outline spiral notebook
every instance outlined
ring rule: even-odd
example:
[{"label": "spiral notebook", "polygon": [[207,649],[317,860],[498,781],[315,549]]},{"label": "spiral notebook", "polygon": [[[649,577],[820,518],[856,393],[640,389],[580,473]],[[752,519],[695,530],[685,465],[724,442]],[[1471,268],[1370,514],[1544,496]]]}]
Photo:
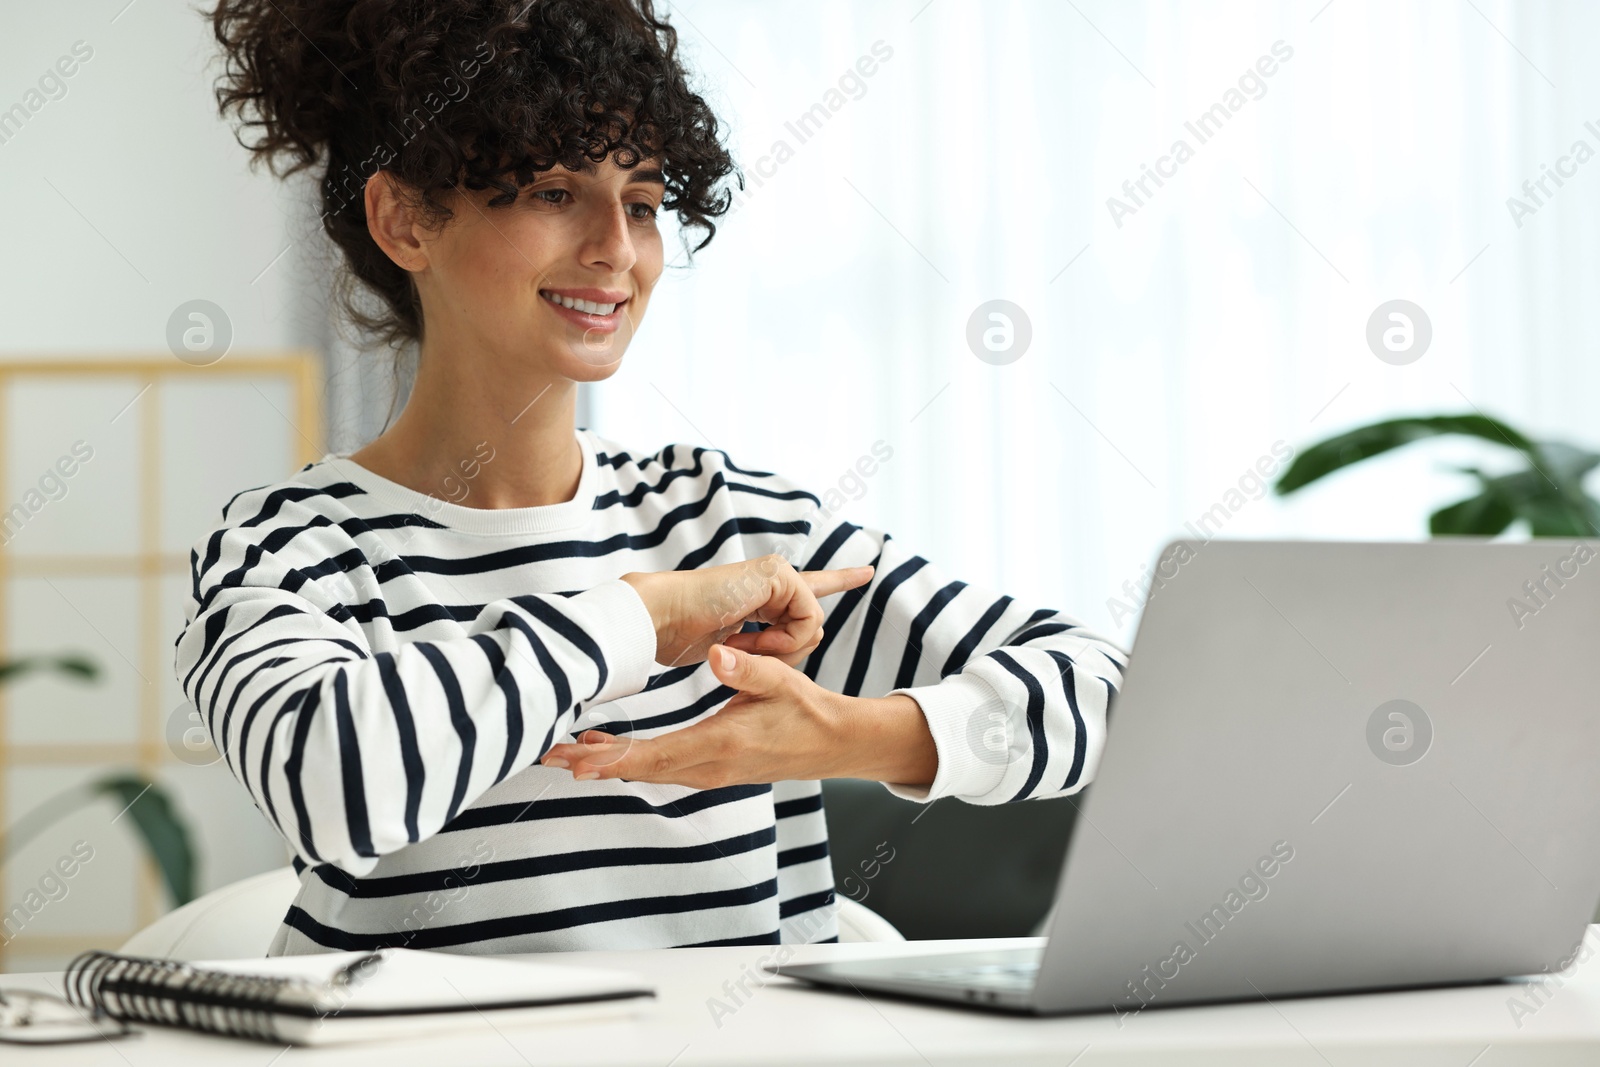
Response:
[{"label": "spiral notebook", "polygon": [[567,1021],[631,1013],[654,996],[654,990],[636,976],[622,972],[387,947],[374,952],[353,952],[187,963],[89,951],[71,962],[65,976],[68,998],[77,1006],[130,1022],[153,1023],[295,1045],[317,1045],[379,1038],[390,1039],[475,1026]]}]

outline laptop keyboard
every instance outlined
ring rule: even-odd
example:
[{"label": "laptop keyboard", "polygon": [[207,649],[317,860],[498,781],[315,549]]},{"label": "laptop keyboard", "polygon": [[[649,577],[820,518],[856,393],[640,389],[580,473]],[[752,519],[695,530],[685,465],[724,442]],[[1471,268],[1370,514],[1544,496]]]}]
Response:
[{"label": "laptop keyboard", "polygon": [[972,986],[1024,991],[1031,989],[1037,978],[1040,963],[1033,961],[1019,963],[991,964],[928,968],[905,972],[905,976],[913,979],[964,986]]}]

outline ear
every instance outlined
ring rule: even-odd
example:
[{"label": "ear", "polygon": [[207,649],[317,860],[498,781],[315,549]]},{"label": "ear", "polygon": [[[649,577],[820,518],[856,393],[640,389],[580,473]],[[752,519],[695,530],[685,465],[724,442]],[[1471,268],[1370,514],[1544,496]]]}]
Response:
[{"label": "ear", "polygon": [[364,204],[369,233],[380,248],[396,265],[409,272],[416,273],[428,267],[426,231],[411,198],[397,177],[385,170],[379,170],[368,179],[364,188]]}]

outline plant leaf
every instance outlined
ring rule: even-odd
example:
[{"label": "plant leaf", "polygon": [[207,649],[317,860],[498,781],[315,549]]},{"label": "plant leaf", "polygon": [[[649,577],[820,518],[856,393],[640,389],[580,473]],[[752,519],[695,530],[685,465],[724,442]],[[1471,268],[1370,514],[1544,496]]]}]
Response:
[{"label": "plant leaf", "polygon": [[1530,518],[1534,536],[1600,536],[1600,505],[1584,491],[1585,477],[1600,464],[1600,454],[1559,441],[1546,441],[1539,446],[1546,463],[1538,470],[1555,483],[1551,498],[1559,497],[1563,505],[1560,520],[1542,528]]},{"label": "plant leaf", "polygon": [[1335,471],[1413,442],[1433,437],[1458,434],[1473,436],[1514,449],[1549,468],[1549,464],[1542,461],[1539,446],[1508,425],[1490,417],[1474,414],[1403,417],[1372,424],[1345,432],[1311,446],[1300,452],[1274,486],[1276,495],[1285,496]]},{"label": "plant leaf", "polygon": [[61,673],[86,681],[98,680],[100,673],[99,667],[94,661],[82,656],[73,654],[56,657],[53,666]]},{"label": "plant leaf", "polygon": [[58,656],[30,656],[0,663],[0,684],[39,670],[53,670],[84,681],[92,681],[99,677],[99,668],[93,661],[75,653]]},{"label": "plant leaf", "polygon": [[177,907],[194,899],[194,854],[187,825],[176,812],[168,794],[158,786],[137,775],[115,774],[94,781],[90,787],[95,794],[111,796],[119,802],[141,835]]},{"label": "plant leaf", "polygon": [[1491,492],[1485,492],[1436,511],[1430,516],[1429,525],[1431,535],[1472,536],[1494,536],[1504,531],[1516,519],[1516,514],[1510,506]]},{"label": "plant leaf", "polygon": [[1544,468],[1558,484],[1581,484],[1585,476],[1600,463],[1600,453],[1596,453],[1563,441],[1541,441],[1539,447],[1545,461]]},{"label": "plant leaf", "polygon": [[1580,493],[1575,501],[1563,485],[1552,484],[1548,468],[1541,470],[1527,469],[1492,477],[1477,473],[1486,493],[1501,501],[1513,511],[1516,517],[1527,522],[1534,537],[1592,536],[1592,502]]}]

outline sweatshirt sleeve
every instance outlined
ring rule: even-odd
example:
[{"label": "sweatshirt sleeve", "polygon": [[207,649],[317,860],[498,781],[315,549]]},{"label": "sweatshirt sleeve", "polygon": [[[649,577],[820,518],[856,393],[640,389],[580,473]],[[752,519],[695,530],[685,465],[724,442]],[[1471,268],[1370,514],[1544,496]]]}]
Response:
[{"label": "sweatshirt sleeve", "polygon": [[571,724],[579,703],[604,702],[641,690],[650,675],[656,645],[653,622],[634,588],[617,578],[577,594],[519,596],[488,603],[457,638],[401,644],[393,651],[374,651],[347,607],[320,605],[315,580],[254,543],[232,530],[219,533],[226,547],[206,554],[216,564],[204,570],[196,556],[193,593],[176,647],[177,678],[234,774],[299,856],[309,864],[332,864],[358,877],[371,871],[379,857],[433,835],[491,786],[532,764]]},{"label": "sweatshirt sleeve", "polygon": [[994,804],[1075,793],[1091,780],[1104,743],[1107,713],[1121,683],[1128,653],[1070,616],[951,578],[924,558],[904,549],[886,533],[838,521],[816,526],[795,566],[802,570],[872,564],[876,569],[869,585],[824,599],[824,640],[802,666],[806,674],[831,691],[871,698],[903,692],[915,699],[925,714],[938,754],[937,776],[927,789],[888,786],[895,795],[923,802],[951,795],[976,804]]}]

